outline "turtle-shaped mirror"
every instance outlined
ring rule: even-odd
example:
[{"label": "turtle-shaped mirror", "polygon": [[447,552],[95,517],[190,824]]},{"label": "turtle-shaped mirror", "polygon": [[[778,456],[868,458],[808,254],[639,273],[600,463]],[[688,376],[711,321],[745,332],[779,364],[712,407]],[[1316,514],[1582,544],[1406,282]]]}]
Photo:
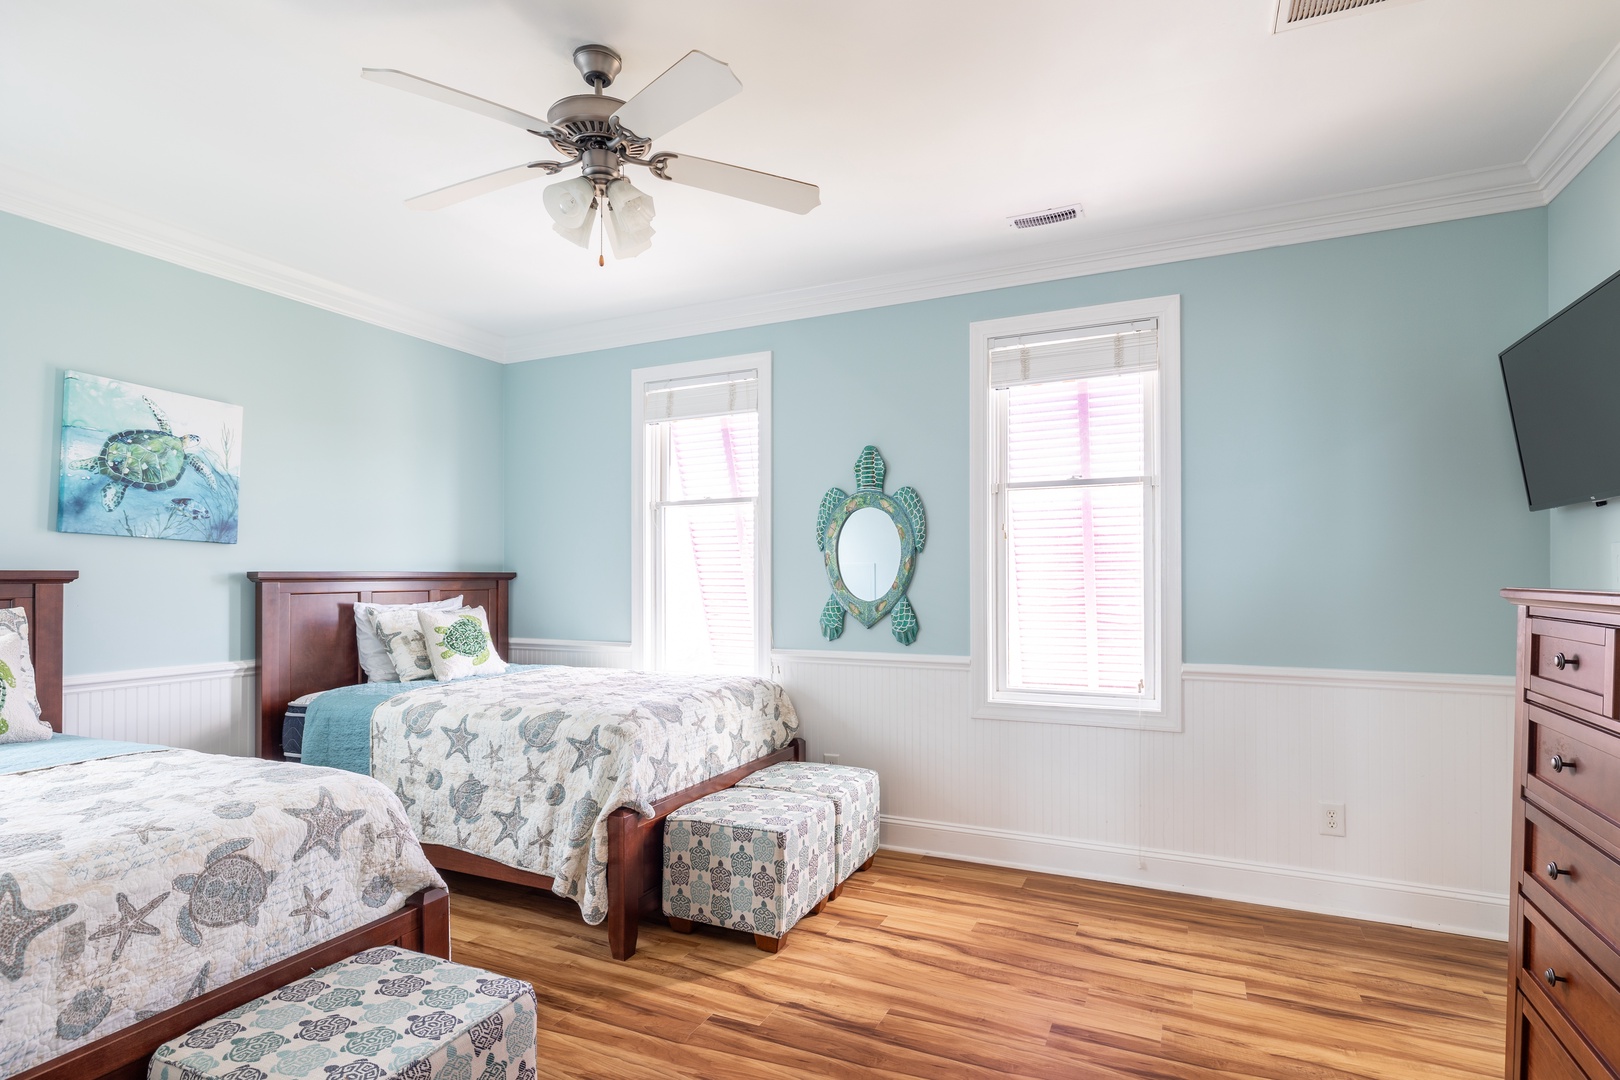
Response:
[{"label": "turtle-shaped mirror", "polygon": [[817,537],[833,594],[821,612],[821,634],[830,641],[843,634],[846,611],[869,628],[886,615],[891,615],[891,632],[897,641],[908,646],[916,640],[919,624],[906,592],[914,572],[916,557],[925,545],[926,523],[920,495],[911,487],[901,488],[892,495],[884,494],[885,463],[877,448],[869,445],[861,451],[854,468],[857,484],[854,495],[833,487],[823,497],[818,514]]}]

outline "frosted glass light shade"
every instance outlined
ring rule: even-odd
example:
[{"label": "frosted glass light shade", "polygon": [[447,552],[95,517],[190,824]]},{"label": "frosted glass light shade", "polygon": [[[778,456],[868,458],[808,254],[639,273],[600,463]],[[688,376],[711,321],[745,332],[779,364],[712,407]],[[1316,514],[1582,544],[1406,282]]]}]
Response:
[{"label": "frosted glass light shade", "polygon": [[543,193],[543,203],[556,224],[572,229],[581,227],[589,218],[595,196],[595,186],[585,177],[578,177],[547,186]]},{"label": "frosted glass light shade", "polygon": [[637,189],[627,180],[619,179],[609,184],[606,192],[609,204],[622,231],[634,233],[645,230],[650,236],[652,221],[655,215],[654,203],[651,197]]}]

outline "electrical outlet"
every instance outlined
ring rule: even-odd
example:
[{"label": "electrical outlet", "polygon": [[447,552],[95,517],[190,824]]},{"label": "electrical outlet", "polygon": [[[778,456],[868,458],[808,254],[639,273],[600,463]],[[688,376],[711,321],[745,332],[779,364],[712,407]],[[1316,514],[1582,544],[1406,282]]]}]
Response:
[{"label": "electrical outlet", "polygon": [[1319,832],[1324,835],[1339,836],[1346,836],[1345,819],[1345,806],[1341,803],[1319,803]]},{"label": "electrical outlet", "polygon": [[825,753],[821,756],[823,757],[823,762],[827,764],[837,765],[839,762],[839,755],[834,753]]}]

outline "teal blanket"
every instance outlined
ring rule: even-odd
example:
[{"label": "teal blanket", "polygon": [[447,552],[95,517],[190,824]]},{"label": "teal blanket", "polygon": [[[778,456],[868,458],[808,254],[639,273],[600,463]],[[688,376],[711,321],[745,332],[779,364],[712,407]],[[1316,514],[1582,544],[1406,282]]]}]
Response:
[{"label": "teal blanket", "polygon": [[[336,768],[368,776],[372,774],[370,718],[377,706],[396,697],[407,699],[415,692],[444,686],[433,679],[409,683],[391,682],[371,682],[325,691],[309,704],[305,717],[301,760],[303,764]],[[508,664],[507,673],[541,670],[542,665]],[[457,682],[471,682],[502,676],[474,676]]]},{"label": "teal blanket", "polygon": [[0,744],[0,775],[19,773],[96,759],[171,749],[163,746],[90,738],[56,733],[50,740]]}]

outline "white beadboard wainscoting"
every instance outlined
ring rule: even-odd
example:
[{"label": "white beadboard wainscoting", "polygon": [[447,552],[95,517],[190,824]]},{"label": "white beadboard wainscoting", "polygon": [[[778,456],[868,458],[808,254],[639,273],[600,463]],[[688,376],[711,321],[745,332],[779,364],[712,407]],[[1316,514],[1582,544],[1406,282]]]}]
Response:
[{"label": "white beadboard wainscoting", "polygon": [[248,756],[253,755],[258,710],[256,664],[250,660],[202,665],[72,676],[64,678],[64,732],[75,735],[167,745],[214,753]]},{"label": "white beadboard wainscoting", "polygon": [[[1511,810],[1512,679],[1508,678],[1197,665],[1184,666],[1184,730],[1167,732],[972,719],[967,657],[807,651],[773,652],[774,669],[801,714],[812,761],[836,753],[842,763],[876,768],[883,777],[883,843],[895,849],[1492,937],[1505,938]],[[67,678],[64,727],[69,733],[166,744],[219,753],[251,754],[257,705],[255,664],[240,662]],[[631,652],[624,643],[512,639],[512,661],[628,668]],[[1317,831],[1320,802],[1345,805],[1346,837],[1323,836]]]},{"label": "white beadboard wainscoting", "polygon": [[[774,654],[775,670],[801,714],[812,761],[830,753],[883,774],[883,844],[896,849],[1505,939],[1511,811],[1512,679],[1196,665],[1184,666],[1184,730],[1167,732],[972,719],[967,658],[782,650]],[[1344,803],[1347,836],[1321,836],[1317,818],[1320,802]]]}]

